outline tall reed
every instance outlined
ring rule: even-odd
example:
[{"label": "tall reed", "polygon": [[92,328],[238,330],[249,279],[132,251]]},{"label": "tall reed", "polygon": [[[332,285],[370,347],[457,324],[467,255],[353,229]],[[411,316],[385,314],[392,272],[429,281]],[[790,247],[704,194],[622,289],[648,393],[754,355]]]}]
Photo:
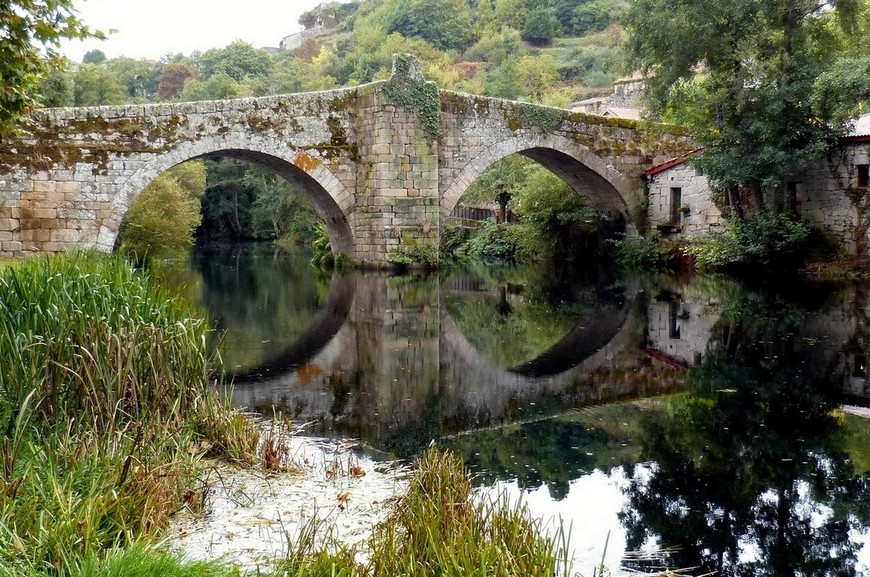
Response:
[{"label": "tall reed", "polygon": [[252,423],[241,417],[215,390],[219,369],[207,324],[191,308],[120,258],[86,252],[30,260],[0,272],[0,425],[2,467],[0,481],[0,566],[20,575],[71,575],[80,570],[84,559],[114,547],[148,538],[195,493],[198,458],[210,452],[249,462],[254,457],[257,437]]}]

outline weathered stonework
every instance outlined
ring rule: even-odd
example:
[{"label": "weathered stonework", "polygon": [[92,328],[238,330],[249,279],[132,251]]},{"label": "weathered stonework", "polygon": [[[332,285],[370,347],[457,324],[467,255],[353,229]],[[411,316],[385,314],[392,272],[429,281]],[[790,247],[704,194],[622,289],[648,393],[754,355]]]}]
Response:
[{"label": "weathered stonework", "polygon": [[[648,214],[651,227],[669,233],[676,233],[686,237],[695,237],[721,231],[724,223],[720,209],[715,204],[706,178],[701,171],[686,163],[680,163],[670,168],[659,171],[647,171],[648,201]],[[679,195],[678,206],[674,206],[674,193]]]},{"label": "weathered stonework", "polygon": [[[860,186],[858,174],[860,166],[870,165],[870,136],[848,137],[836,148],[802,174],[795,176],[787,182],[785,190],[766,196],[765,201],[768,206],[791,211],[818,227],[842,245],[848,253],[863,257],[870,256],[870,186]],[[681,157],[647,170],[648,210],[651,226],[676,236],[695,237],[722,231],[724,224],[721,211],[714,201],[707,178]],[[682,209],[675,215],[672,200],[674,188],[680,189]]]},{"label": "weathered stonework", "polygon": [[413,59],[403,56],[395,73],[409,76],[342,90],[222,101],[41,110],[32,115],[20,135],[0,139],[0,255],[57,252],[80,246],[111,250],[123,219],[133,200],[149,182],[176,164],[197,158],[228,155],[273,169],[309,197],[326,224],[333,249],[369,266],[386,266],[392,262],[436,260],[441,225],[468,186],[493,163],[516,152],[540,162],[597,205],[624,215],[630,228],[644,221],[643,169],[688,150],[687,137],[675,129],[634,121],[604,118],[552,108],[443,91],[424,81]]},{"label": "weathered stonework", "polygon": [[842,242],[848,251],[867,257],[868,231],[870,224],[870,188],[858,186],[857,166],[870,164],[870,141],[860,142],[851,142],[847,139],[843,145],[802,175],[794,178],[795,208],[802,217],[819,226],[827,233]]}]

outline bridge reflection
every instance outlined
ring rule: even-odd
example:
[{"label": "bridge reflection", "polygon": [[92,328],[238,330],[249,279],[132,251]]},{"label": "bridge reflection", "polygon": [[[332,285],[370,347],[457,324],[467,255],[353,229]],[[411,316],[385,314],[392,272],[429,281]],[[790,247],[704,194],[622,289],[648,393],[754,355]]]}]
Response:
[{"label": "bridge reflection", "polygon": [[624,291],[594,305],[572,329],[536,357],[513,368],[504,368],[489,360],[470,342],[446,307],[443,298],[457,292],[486,293],[486,288],[428,277],[411,280],[380,275],[355,275],[333,279],[326,309],[305,336],[256,370],[237,376],[233,394],[234,402],[267,413],[274,407],[299,422],[312,422],[315,432],[356,435],[371,444],[399,453],[414,452],[416,446],[443,435],[547,416],[572,406],[648,396],[680,389],[673,367],[651,363],[640,355],[645,338],[646,300]]}]

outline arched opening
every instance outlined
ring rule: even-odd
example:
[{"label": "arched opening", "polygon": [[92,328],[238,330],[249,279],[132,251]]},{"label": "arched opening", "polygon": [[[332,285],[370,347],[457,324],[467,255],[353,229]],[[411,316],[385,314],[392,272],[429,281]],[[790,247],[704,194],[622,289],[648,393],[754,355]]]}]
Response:
[{"label": "arched opening", "polygon": [[496,158],[482,158],[470,164],[476,167],[478,173],[469,185],[466,178],[457,179],[462,185],[449,188],[441,209],[450,216],[445,217],[443,236],[445,248],[457,256],[489,261],[580,263],[588,264],[603,259],[608,240],[624,232],[626,227],[627,207],[622,195],[616,187],[596,172],[566,153],[543,147],[534,147]]},{"label": "arched opening", "polygon": [[[115,245],[123,220],[136,199],[147,186],[175,167],[191,161],[205,161],[209,175],[207,186],[215,189],[220,186],[219,168],[223,162],[226,167],[236,162],[235,181],[242,189],[264,184],[278,194],[291,188],[303,204],[310,203],[311,208],[323,222],[332,251],[353,257],[355,250],[353,234],[346,217],[353,204],[353,196],[337,178],[323,165],[299,167],[296,163],[305,161],[298,155],[286,158],[258,151],[241,148],[224,148],[204,149],[202,145],[191,144],[155,158],[143,166],[121,187],[120,194],[115,196],[112,206],[112,218],[104,221],[100,229],[98,245],[110,247]],[[264,202],[264,209],[275,208],[276,203]],[[209,198],[203,193],[203,201],[210,202]],[[237,231],[239,236],[244,236],[244,231]]]},{"label": "arched opening", "polygon": [[[233,149],[212,151],[192,156],[177,164],[156,163],[147,175],[151,179],[142,188],[130,186],[126,198],[129,204],[115,245],[139,259],[161,259],[161,275],[184,286],[192,300],[206,313],[213,327],[222,334],[224,367],[229,375],[247,374],[309,354],[323,346],[342,323],[347,309],[329,302],[335,299],[334,278],[312,265],[312,242],[328,236],[334,250],[353,251],[353,240],[341,206],[322,182],[284,159],[254,151]],[[177,243],[166,250],[152,249],[167,241]]]}]

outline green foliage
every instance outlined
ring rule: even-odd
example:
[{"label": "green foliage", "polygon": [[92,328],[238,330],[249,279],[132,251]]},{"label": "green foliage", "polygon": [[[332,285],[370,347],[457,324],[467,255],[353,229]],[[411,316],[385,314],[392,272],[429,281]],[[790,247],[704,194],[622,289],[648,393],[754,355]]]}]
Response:
[{"label": "green foliage", "polygon": [[0,418],[6,422],[2,449],[4,464],[0,484],[0,575],[76,575],[85,559],[100,560],[111,548],[150,538],[182,504],[184,492],[194,490],[198,459],[209,452],[240,451],[227,455],[242,460],[253,459],[257,436],[250,421],[234,426],[238,416],[210,385],[216,366],[208,324],[152,278],[135,271],[121,258],[92,253],[72,253],[63,256],[31,259],[0,273],[0,351],[6,360],[0,368]]},{"label": "green foliage", "polygon": [[685,250],[696,259],[698,266],[709,268],[723,268],[735,265],[745,265],[759,267],[769,270],[784,270],[795,266],[804,260],[811,231],[808,224],[782,213],[764,213],[750,217],[728,219],[724,232],[701,239],[688,245]]},{"label": "green foliage", "polygon": [[463,56],[466,60],[487,62],[495,66],[499,65],[509,57],[521,57],[526,49],[522,41],[522,37],[518,31],[511,28],[505,28],[497,33],[482,35],[480,39],[465,52]]},{"label": "green foliage", "polygon": [[530,224],[497,224],[488,222],[473,235],[469,241],[465,252],[469,257],[486,262],[500,262],[504,263],[527,262],[539,262],[547,257],[551,252],[541,230]]},{"label": "green foliage", "polygon": [[224,74],[237,82],[241,83],[250,78],[263,77],[268,76],[271,70],[272,62],[269,56],[265,51],[255,48],[249,43],[242,41],[236,41],[221,49],[210,49],[203,53],[200,59],[200,70],[205,80],[219,74]]},{"label": "green foliage", "polygon": [[438,268],[439,260],[439,249],[427,244],[415,244],[413,245],[401,245],[398,251],[390,253],[389,258],[390,262],[402,268],[413,267],[422,267],[432,269]]},{"label": "green foliage", "polygon": [[861,114],[870,110],[870,56],[865,56],[861,58],[842,58],[817,78],[814,85],[812,99],[813,109],[824,118],[829,118],[832,123],[841,127],[844,134],[848,132],[848,126],[850,121]]},{"label": "green foliage", "polygon": [[286,237],[284,243],[307,244],[315,237],[315,225],[321,221],[310,202],[294,187],[275,173],[251,163],[226,158],[206,160],[207,174],[207,185],[202,202],[202,223],[200,234],[207,238],[220,239],[249,239],[272,240]]},{"label": "green foliage", "polygon": [[473,39],[472,15],[466,0],[393,0],[384,3],[383,9],[387,33],[397,32],[407,37],[420,37],[441,50],[461,50],[468,47]]},{"label": "green foliage", "polygon": [[37,2],[33,0],[13,0],[0,5],[0,28],[3,40],[0,44],[0,134],[11,132],[20,116],[36,105],[36,90],[40,81],[50,69],[59,67],[62,60],[58,52],[62,42],[67,39],[102,38],[102,33],[92,31],[78,19],[71,0],[55,0],[51,2]]},{"label": "green foliage", "polygon": [[126,102],[134,101],[139,102],[152,100],[157,92],[161,68],[144,59],[134,59],[126,57],[119,57],[106,62],[106,67],[126,90]]},{"label": "green foliage", "polygon": [[[631,5],[624,19],[629,32],[627,66],[647,76],[647,88],[653,108],[660,112],[666,108],[689,108],[687,112],[671,114],[692,123],[701,143],[708,145],[702,161],[706,174],[720,189],[738,191],[749,198],[741,198],[741,205],[764,207],[764,190],[777,191],[789,176],[799,173],[824,154],[839,129],[810,105],[815,80],[834,62],[837,48],[825,26],[833,10],[846,22],[858,4],[847,0],[824,6],[798,0],[781,3],[770,0],[752,5],[736,0],[712,3],[696,0],[639,0]],[[686,98],[673,87],[684,87],[699,69],[704,71],[704,81],[692,85],[691,98]]]},{"label": "green foliage", "polygon": [[556,17],[551,10],[542,7],[533,10],[529,13],[522,31],[522,38],[527,41],[534,44],[541,45],[549,44],[552,40],[562,34],[563,28]]},{"label": "green foliage", "polygon": [[74,105],[74,100],[73,85],[71,76],[58,68],[54,68],[41,78],[38,88],[38,101],[41,106],[50,107],[68,107]]},{"label": "green foliage", "polygon": [[193,561],[183,559],[181,555],[168,553],[160,549],[138,544],[129,547],[111,549],[103,555],[92,553],[86,556],[80,566],[70,573],[68,577],[231,577],[239,575],[237,571],[230,570],[220,562]]},{"label": "green foliage", "polygon": [[184,86],[179,96],[181,101],[195,101],[239,98],[252,95],[250,86],[240,83],[224,72],[219,72],[206,78],[190,77],[184,82]]},{"label": "green foliage", "polygon": [[82,59],[82,64],[103,64],[106,62],[107,58],[105,54],[102,50],[97,49],[93,49],[85,53]]},{"label": "green foliage", "polygon": [[394,57],[395,72],[388,82],[383,85],[382,90],[385,96],[393,102],[400,105],[417,114],[424,132],[430,140],[437,140],[440,133],[440,102],[438,88],[434,83],[424,80],[420,74],[419,63],[413,56],[406,54],[401,54]]},{"label": "green foliage", "polygon": [[141,261],[147,258],[163,258],[177,255],[193,246],[193,233],[201,222],[200,199],[205,191],[206,172],[203,162],[194,161],[176,166],[147,185],[133,203],[128,211],[121,229],[117,243],[121,251]]},{"label": "green foliage", "polygon": [[123,103],[126,97],[125,89],[105,65],[82,64],[74,75],[74,106],[89,106],[118,104]]},{"label": "green foliage", "polygon": [[621,268],[629,270],[654,270],[663,266],[662,257],[658,245],[658,237],[651,235],[642,236],[625,234],[622,238],[612,240],[614,261]]}]

